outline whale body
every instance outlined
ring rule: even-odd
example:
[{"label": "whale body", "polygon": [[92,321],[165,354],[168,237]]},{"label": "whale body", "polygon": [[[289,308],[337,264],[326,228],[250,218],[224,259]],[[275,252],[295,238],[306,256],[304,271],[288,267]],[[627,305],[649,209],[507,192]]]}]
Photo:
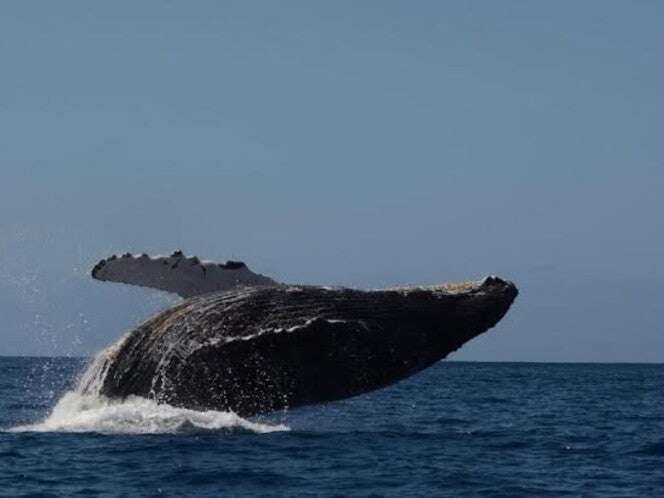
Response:
[{"label": "whale body", "polygon": [[[216,283],[198,284],[196,279],[212,278],[211,266],[204,272],[196,267],[206,265],[174,252],[166,264],[152,258],[131,256],[106,260],[92,271],[94,278],[168,289],[190,297],[152,318],[122,338],[101,357],[87,387],[113,399],[133,395],[142,396],[175,406],[204,410],[232,411],[244,417],[281,409],[346,398],[383,387],[416,373],[442,359],[468,341],[492,327],[504,316],[518,293],[514,284],[496,277],[488,277],[481,281],[433,286],[373,290],[285,285],[252,273],[241,263],[214,266],[217,272]],[[184,292],[178,292],[176,281],[168,271],[189,271]],[[257,280],[257,284],[237,285],[238,275],[246,281]],[[179,264],[186,270],[170,269],[175,259],[183,259]],[[162,286],[155,285],[161,271],[167,272]],[[193,289],[203,286],[205,291],[198,296]]]}]

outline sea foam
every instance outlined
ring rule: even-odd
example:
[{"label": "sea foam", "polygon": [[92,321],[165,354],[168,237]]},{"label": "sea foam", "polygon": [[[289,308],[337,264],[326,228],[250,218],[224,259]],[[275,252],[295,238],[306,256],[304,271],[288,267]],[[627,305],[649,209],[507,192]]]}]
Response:
[{"label": "sea foam", "polygon": [[249,421],[232,412],[212,411],[199,411],[172,406],[139,396],[129,396],[123,399],[111,399],[100,393],[111,359],[115,356],[126,339],[126,334],[111,346],[101,351],[79,377],[78,384],[74,390],[66,392],[59,400],[49,415],[42,422],[15,427],[10,431],[15,432],[74,432],[78,433],[91,432],[114,434],[159,434],[198,431],[238,430],[259,433],[266,433],[290,430],[287,426],[278,424],[273,425]]},{"label": "sea foam", "polygon": [[11,432],[93,432],[111,434],[159,434],[198,431],[238,430],[259,433],[265,433],[290,430],[286,425],[273,425],[249,421],[231,412],[209,411],[197,411],[158,403],[152,400],[136,396],[130,396],[123,400],[114,400],[98,395],[87,395],[69,390],[58,402],[47,418],[38,423],[12,428]]}]

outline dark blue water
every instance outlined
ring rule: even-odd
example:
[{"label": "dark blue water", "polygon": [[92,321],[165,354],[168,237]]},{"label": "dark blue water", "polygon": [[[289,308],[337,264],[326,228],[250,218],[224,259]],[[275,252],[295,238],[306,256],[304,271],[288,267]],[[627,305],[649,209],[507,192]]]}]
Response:
[{"label": "dark blue water", "polygon": [[435,496],[475,496],[498,497],[527,496],[664,496],[664,365],[500,364],[443,362],[417,376],[384,390],[350,400],[259,418],[265,424],[286,424],[291,431],[260,433],[238,427],[207,431],[185,423],[173,433],[153,434],[34,432],[7,432],[13,427],[43,420],[83,366],[82,360],[60,359],[0,358],[0,491],[0,496]]}]

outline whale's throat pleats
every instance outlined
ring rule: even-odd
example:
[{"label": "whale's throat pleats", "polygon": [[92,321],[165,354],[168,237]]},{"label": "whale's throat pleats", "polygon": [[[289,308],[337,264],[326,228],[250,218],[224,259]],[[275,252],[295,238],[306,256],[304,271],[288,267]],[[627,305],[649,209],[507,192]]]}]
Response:
[{"label": "whale's throat pleats", "polygon": [[246,286],[276,286],[280,284],[269,278],[253,272],[243,262],[229,261],[223,264],[200,260],[196,257],[187,257],[179,250],[168,256],[151,257],[146,254],[136,256],[129,253],[119,256],[114,255],[99,262],[92,270],[92,277],[98,280],[122,283],[156,289],[177,294],[184,298]]}]

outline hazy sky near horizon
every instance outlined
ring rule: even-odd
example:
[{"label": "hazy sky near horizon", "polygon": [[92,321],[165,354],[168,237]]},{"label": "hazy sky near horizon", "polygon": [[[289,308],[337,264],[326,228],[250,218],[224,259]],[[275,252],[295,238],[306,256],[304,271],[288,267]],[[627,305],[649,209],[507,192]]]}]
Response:
[{"label": "hazy sky near horizon", "polygon": [[462,348],[453,358],[467,360],[592,361],[664,361],[664,330],[660,318],[664,294],[664,200],[664,30],[664,3],[651,1],[357,2],[6,2],[0,20],[0,315],[0,355],[91,354],[173,299],[157,292],[91,281],[88,272],[97,260],[114,252],[168,252],[177,249],[212,260],[242,259],[253,269],[287,282],[368,287],[479,278],[491,272],[516,281],[522,292],[511,313],[497,328]]}]

